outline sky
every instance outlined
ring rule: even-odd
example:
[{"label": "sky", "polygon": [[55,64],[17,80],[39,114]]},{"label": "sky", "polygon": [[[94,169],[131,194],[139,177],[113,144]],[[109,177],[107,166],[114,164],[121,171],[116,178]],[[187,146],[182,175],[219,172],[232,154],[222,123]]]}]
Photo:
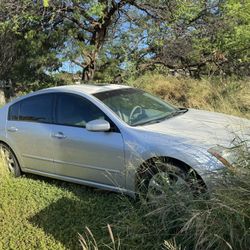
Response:
[{"label": "sky", "polygon": [[71,73],[75,73],[82,70],[82,68],[69,61],[65,61],[64,63],[63,61],[62,67],[60,67],[58,71],[61,72],[61,71],[65,71]]}]

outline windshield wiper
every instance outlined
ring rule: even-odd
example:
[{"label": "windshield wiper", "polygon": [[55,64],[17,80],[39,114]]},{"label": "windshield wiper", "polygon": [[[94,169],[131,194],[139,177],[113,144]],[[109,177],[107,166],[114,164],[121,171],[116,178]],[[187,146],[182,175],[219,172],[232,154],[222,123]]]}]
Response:
[{"label": "windshield wiper", "polygon": [[189,110],[186,108],[178,108],[180,109],[176,110],[175,111],[170,113],[165,116],[160,118],[147,121],[133,124],[132,126],[136,126],[147,125],[161,122],[162,121],[178,115],[181,114],[185,113]]},{"label": "windshield wiper", "polygon": [[130,126],[137,126],[146,125],[147,123],[147,125],[161,122],[161,121],[165,120],[165,116],[164,118],[156,119],[151,120],[143,122],[133,124]]},{"label": "windshield wiper", "polygon": [[179,109],[171,113],[170,112],[170,116],[174,116],[179,114],[186,113],[188,110],[188,108],[179,108]]}]

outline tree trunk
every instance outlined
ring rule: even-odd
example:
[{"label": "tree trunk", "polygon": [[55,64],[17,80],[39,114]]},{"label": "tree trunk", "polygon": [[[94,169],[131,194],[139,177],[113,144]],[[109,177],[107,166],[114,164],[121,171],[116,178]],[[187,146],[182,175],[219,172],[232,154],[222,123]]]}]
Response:
[{"label": "tree trunk", "polygon": [[85,67],[83,70],[82,75],[82,80],[85,82],[91,81],[93,80],[96,68],[96,62],[94,58],[92,61],[91,59],[91,62],[86,66]]},{"label": "tree trunk", "polygon": [[0,107],[6,103],[4,92],[1,88],[0,91]]},{"label": "tree trunk", "polygon": [[94,75],[96,70],[96,64],[98,55],[104,43],[107,31],[107,29],[108,23],[104,23],[99,25],[98,24],[95,28],[95,31],[93,32],[92,37],[90,43],[90,45],[96,47],[86,56],[85,61],[85,66],[82,73],[82,80],[85,82],[91,81],[94,79]]},{"label": "tree trunk", "polygon": [[14,96],[14,92],[12,87],[10,88],[5,88],[4,91],[5,102],[7,102],[11,101],[11,100]]},{"label": "tree trunk", "polygon": [[11,80],[5,82],[0,90],[0,104],[2,105],[6,103],[12,99],[13,96],[14,98],[14,88],[13,84]]}]

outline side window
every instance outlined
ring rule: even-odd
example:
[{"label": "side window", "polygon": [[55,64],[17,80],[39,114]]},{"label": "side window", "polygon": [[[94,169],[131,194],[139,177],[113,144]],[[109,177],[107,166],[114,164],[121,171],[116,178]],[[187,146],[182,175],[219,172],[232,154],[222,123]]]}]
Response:
[{"label": "side window", "polygon": [[20,103],[18,102],[9,107],[8,120],[18,120],[19,115],[19,111]]},{"label": "side window", "polygon": [[38,122],[52,123],[53,100],[53,95],[54,94],[43,94],[31,97],[30,97],[21,101],[20,102],[19,120],[23,121]]},{"label": "side window", "polygon": [[101,110],[88,100],[87,100],[80,96],[72,94],[58,94],[57,96],[56,113],[55,122],[58,124],[64,125],[75,126],[85,127],[86,123],[92,120],[99,119],[105,119],[105,115]]}]

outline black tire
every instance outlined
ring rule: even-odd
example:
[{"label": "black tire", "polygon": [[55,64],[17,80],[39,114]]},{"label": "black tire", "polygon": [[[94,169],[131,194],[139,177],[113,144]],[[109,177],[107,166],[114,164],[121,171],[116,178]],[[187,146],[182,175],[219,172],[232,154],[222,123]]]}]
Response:
[{"label": "black tire", "polygon": [[0,151],[3,158],[5,162],[4,164],[7,168],[7,169],[11,176],[17,177],[21,176],[21,171],[19,163],[14,153],[10,147],[3,143],[0,143]]},{"label": "black tire", "polygon": [[[149,201],[150,184],[154,181],[153,178],[157,178],[157,176],[161,176],[162,181],[163,188],[161,192],[166,191],[178,192],[183,191],[195,196],[205,191],[205,186],[203,182],[200,177],[196,173],[196,172],[186,166],[178,166],[171,161],[167,161],[163,159],[159,159],[151,162],[144,166],[143,170],[138,174],[138,192],[141,198]],[[178,190],[176,183],[181,181],[181,185]]]}]

